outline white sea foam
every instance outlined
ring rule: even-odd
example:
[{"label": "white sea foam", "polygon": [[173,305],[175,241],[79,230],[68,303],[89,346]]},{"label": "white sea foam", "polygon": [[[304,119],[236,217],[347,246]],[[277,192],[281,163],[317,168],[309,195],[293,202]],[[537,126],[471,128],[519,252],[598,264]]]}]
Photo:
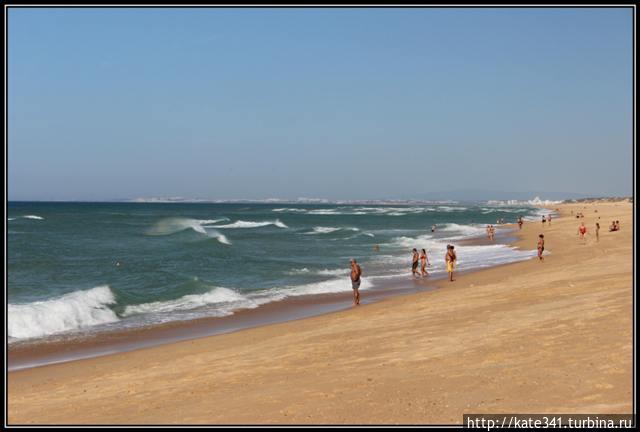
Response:
[{"label": "white sea foam", "polygon": [[167,313],[194,309],[211,305],[218,305],[221,312],[230,312],[237,308],[248,308],[258,306],[245,296],[231,289],[220,287],[216,287],[208,292],[201,294],[190,294],[173,300],[153,302],[136,305],[130,305],[126,307],[123,316],[129,316],[138,314],[159,313]]},{"label": "white sea foam", "polygon": [[233,229],[242,228],[255,228],[267,226],[272,225],[276,226],[280,228],[287,228],[289,227],[278,219],[274,221],[264,221],[260,222],[239,220],[235,222],[229,224],[221,225],[212,225],[213,228]]},{"label": "white sea foam", "polygon": [[185,218],[167,218],[159,221],[146,232],[149,235],[170,235],[187,229],[191,229],[202,234],[206,234],[206,231],[202,225],[198,220]]},{"label": "white sea foam", "polygon": [[327,234],[342,230],[345,231],[351,231],[356,232],[360,231],[359,228],[353,227],[327,227],[317,226],[313,228],[311,232],[302,233],[308,235]]},{"label": "white sea foam", "polygon": [[[466,270],[486,267],[529,259],[537,255],[535,250],[519,250],[507,245],[497,244],[493,245],[463,246],[455,246],[458,259],[458,268]],[[446,245],[451,242],[452,238],[437,240],[428,235],[422,235],[417,237],[399,237],[394,239],[390,246],[406,248],[426,249],[428,257],[432,264],[431,270],[444,270],[444,256],[446,252]],[[387,265],[408,265],[411,260],[411,255],[408,251],[405,256],[383,255],[376,258],[380,263]]]},{"label": "white sea foam", "polygon": [[215,230],[210,230],[207,232],[207,236],[214,238],[216,238],[219,242],[227,245],[231,245],[232,244],[225,235],[222,234]]},{"label": "white sea foam", "polygon": [[449,223],[439,228],[439,231],[451,232],[460,235],[453,237],[448,238],[454,238],[477,237],[486,234],[486,227],[474,225],[462,225],[454,223]]},{"label": "white sea foam", "polygon": [[[126,318],[137,316],[148,323],[156,323],[177,320],[193,319],[208,316],[226,316],[243,309],[252,309],[264,304],[282,300],[286,298],[308,295],[348,292],[351,288],[348,277],[341,277],[313,283],[241,293],[233,289],[217,287],[204,294],[191,294],[175,299],[127,306],[123,314]],[[332,275],[345,275],[349,274],[349,269],[325,270],[317,271]],[[363,279],[361,289],[368,289],[371,285],[370,281]]]},{"label": "white sea foam", "polygon": [[546,206],[555,205],[563,202],[560,200],[544,200],[537,196],[532,199],[528,200],[490,200],[486,203],[490,205],[507,206],[517,206],[521,205],[542,206]]},{"label": "white sea foam", "polygon": [[108,286],[99,286],[88,290],[76,291],[53,299],[22,304],[8,304],[8,326],[7,333],[10,338],[23,339],[40,337],[54,334],[118,321],[118,316],[107,306],[115,303],[115,296]]},{"label": "white sea foam", "polygon": [[313,231],[305,233],[305,234],[309,234],[313,235],[318,234],[326,234],[338,231],[341,229],[338,227],[326,227],[316,226],[318,227],[313,227]]},{"label": "white sea foam", "polygon": [[306,268],[294,269],[293,269],[287,272],[287,274],[292,275],[309,274],[310,272],[310,270],[309,269],[305,267]]},{"label": "white sea foam", "polygon": [[338,269],[327,269],[319,270],[315,273],[319,275],[333,276],[337,276],[349,274],[351,270],[350,268],[340,268]]},{"label": "white sea foam", "polygon": [[299,213],[306,213],[307,211],[307,209],[294,208],[279,208],[271,210],[274,212],[280,212]]},{"label": "white sea foam", "polygon": [[44,220],[44,217],[43,217],[36,215],[24,215],[22,216],[15,217],[6,219],[9,221],[10,221],[22,218],[23,219],[40,220]]},{"label": "white sea foam", "polygon": [[347,274],[351,273],[349,268],[328,269],[310,270],[305,267],[306,268],[293,269],[287,272],[287,274],[292,275],[305,275],[312,274],[326,276],[338,276]]},{"label": "white sea foam", "polygon": [[230,219],[226,218],[212,219],[197,220],[195,221],[202,225],[213,224],[223,221],[228,220]]},{"label": "white sea foam", "polygon": [[308,214],[315,215],[339,215],[343,213],[337,211],[334,209],[315,209],[310,211],[309,210]]},{"label": "white sea foam", "polygon": [[232,244],[227,237],[215,230],[209,230],[208,232],[202,224],[211,220],[200,220],[185,218],[167,218],[159,221],[148,230],[145,234],[159,236],[169,235],[189,229],[211,238],[216,238],[221,243],[229,245]]},{"label": "white sea foam", "polygon": [[435,241],[432,235],[428,234],[424,234],[416,237],[411,237],[403,236],[392,239],[391,246],[399,248],[404,248],[408,249],[417,248],[425,248],[437,246],[439,245],[439,242]]}]

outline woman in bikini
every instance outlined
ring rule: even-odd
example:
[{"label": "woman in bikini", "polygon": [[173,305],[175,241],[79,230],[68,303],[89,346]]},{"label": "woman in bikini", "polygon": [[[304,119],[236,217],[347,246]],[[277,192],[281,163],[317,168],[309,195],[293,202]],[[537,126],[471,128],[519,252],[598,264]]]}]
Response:
[{"label": "woman in bikini", "polygon": [[430,265],[425,249],[422,249],[421,252],[420,256],[421,266],[421,275],[424,276],[428,276],[428,272],[426,271],[426,267],[428,263]]}]

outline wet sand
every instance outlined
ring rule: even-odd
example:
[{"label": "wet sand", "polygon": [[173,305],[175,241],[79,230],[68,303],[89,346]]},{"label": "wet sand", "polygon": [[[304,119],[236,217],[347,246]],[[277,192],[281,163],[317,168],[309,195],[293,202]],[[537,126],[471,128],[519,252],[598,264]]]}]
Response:
[{"label": "wet sand", "polygon": [[[367,424],[461,424],[463,413],[529,412],[552,413],[630,413],[632,409],[632,204],[625,203],[559,205],[562,216],[543,229],[540,222],[526,222],[516,246],[534,249],[538,233],[544,232],[549,253],[544,263],[532,260],[458,276],[455,282],[439,281],[442,289],[389,298],[378,302],[314,317],[89,359],[39,367],[8,373],[8,424]],[[585,243],[577,237],[578,220],[570,216],[570,210],[583,211],[589,232]],[[606,229],[613,218],[622,221],[622,231],[610,233]],[[600,242],[596,242],[592,230],[599,215],[601,226]]]}]

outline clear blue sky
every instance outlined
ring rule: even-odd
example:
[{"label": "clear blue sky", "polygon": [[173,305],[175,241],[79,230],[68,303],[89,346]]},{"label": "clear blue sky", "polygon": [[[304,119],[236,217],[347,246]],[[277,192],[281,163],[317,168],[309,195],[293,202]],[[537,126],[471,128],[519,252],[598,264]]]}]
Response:
[{"label": "clear blue sky", "polygon": [[72,199],[103,200],[158,196],[223,199],[227,198],[312,197],[352,199],[425,197],[431,192],[461,189],[576,192],[591,195],[630,195],[633,187],[632,9],[14,9],[8,15],[9,130],[8,151],[8,199]]}]

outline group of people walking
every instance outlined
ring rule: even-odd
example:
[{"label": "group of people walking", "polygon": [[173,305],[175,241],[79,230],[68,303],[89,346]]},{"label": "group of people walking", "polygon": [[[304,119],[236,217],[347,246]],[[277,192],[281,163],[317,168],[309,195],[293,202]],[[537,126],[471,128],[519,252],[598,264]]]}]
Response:
[{"label": "group of people walking", "polygon": [[[423,248],[419,253],[416,248],[412,248],[412,264],[411,268],[412,276],[423,277],[429,276],[426,266],[431,266],[426,250]],[[354,298],[354,305],[360,305],[360,300],[359,289],[361,281],[362,270],[355,259],[351,259],[351,279]],[[457,257],[454,246],[448,243],[444,259],[449,277],[449,281],[454,282],[453,275],[456,263]],[[545,241],[544,234],[539,234],[537,246],[537,255],[540,262],[544,261],[543,253],[545,248]],[[578,234],[582,240],[586,240],[587,229],[583,221],[578,229]],[[491,225],[487,225],[486,229],[488,238],[493,240],[495,233],[495,228]],[[618,231],[620,227],[619,221],[613,221],[609,227],[609,231]],[[551,215],[542,216],[542,224],[551,223]],[[600,224],[596,222],[596,227],[595,232],[597,241],[599,241],[599,236]],[[521,230],[524,222],[522,216],[517,218],[517,224]],[[431,229],[435,232],[435,224]],[[578,217],[584,217],[581,213]]]},{"label": "group of people walking", "polygon": [[[420,253],[418,253],[417,249],[413,247],[412,254],[412,276],[428,276],[428,272],[426,270],[427,265],[431,265],[428,259],[427,254],[425,249],[422,249]],[[420,261],[420,271],[418,271],[418,264]]]}]

